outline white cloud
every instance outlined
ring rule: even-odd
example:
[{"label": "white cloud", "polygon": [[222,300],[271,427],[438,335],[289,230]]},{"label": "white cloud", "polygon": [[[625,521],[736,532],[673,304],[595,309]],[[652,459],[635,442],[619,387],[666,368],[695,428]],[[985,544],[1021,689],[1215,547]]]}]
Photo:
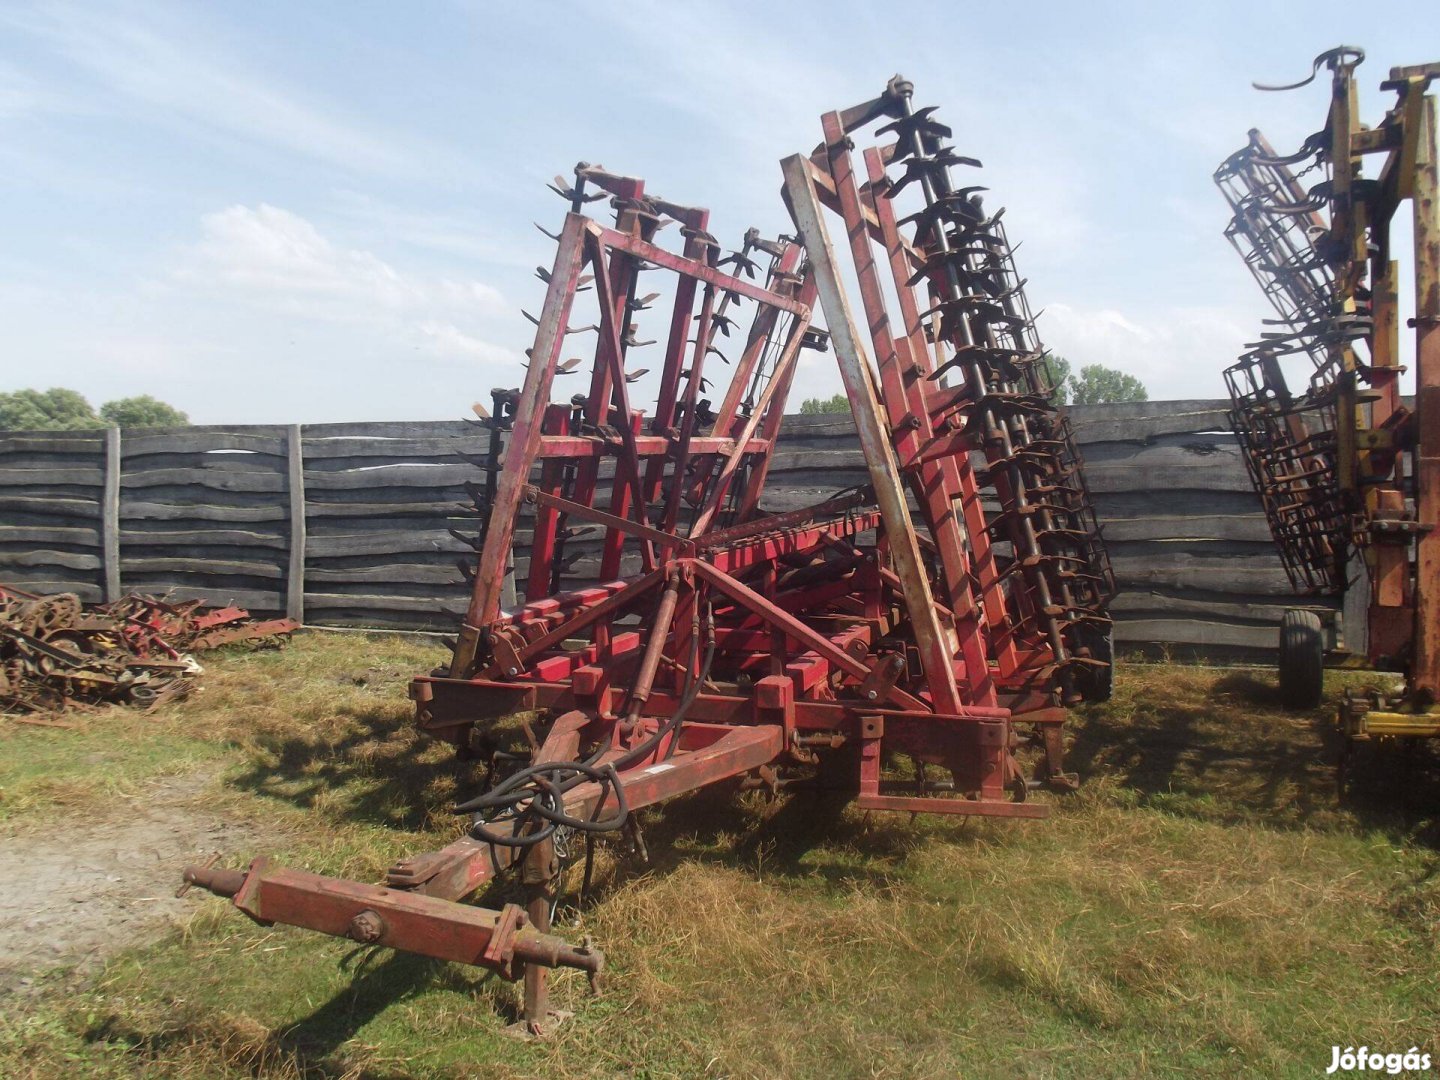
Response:
[{"label": "white cloud", "polygon": [[432,321],[419,323],[417,328],[424,337],[433,342],[437,352],[443,355],[464,357],[486,363],[510,363],[517,359],[516,354],[509,350],[467,334],[452,324]]},{"label": "white cloud", "polygon": [[219,134],[347,168],[401,175],[417,174],[422,160],[430,170],[454,158],[442,147],[420,144],[408,135],[371,129],[248,68],[207,37],[199,26],[173,20],[164,24],[157,6],[51,4],[0,12],[0,21],[37,39],[103,85],[105,107],[118,112],[130,108],[147,121],[180,124],[208,137]]},{"label": "white cloud", "polygon": [[195,349],[182,346],[172,340],[156,335],[130,335],[118,333],[106,338],[102,345],[106,366],[112,368],[124,380],[139,380],[147,385],[180,377],[199,357]]},{"label": "white cloud", "polygon": [[348,232],[365,240],[376,239],[391,245],[399,244],[430,254],[438,254],[469,264],[482,263],[492,267],[528,273],[537,263],[548,262],[553,255],[553,246],[522,217],[500,219],[495,213],[484,214],[485,207],[465,213],[426,210],[388,202],[372,194],[349,190],[337,191],[325,205],[327,218],[343,222]]},{"label": "white cloud", "polygon": [[[816,50],[797,50],[781,35],[756,34],[744,21],[710,8],[661,3],[657,0],[638,0],[608,10],[589,9],[589,18],[623,27],[626,35],[645,39],[650,49],[649,63],[643,68],[620,62],[608,68],[606,74],[658,103],[694,117],[709,140],[724,134],[729,151],[737,143],[758,151],[768,163],[801,146],[790,147],[782,137],[804,131],[805,137],[818,137],[817,112],[810,99],[828,100],[843,92],[848,80],[844,66],[831,63]],[[788,83],[804,93],[776,93],[775,73],[784,69]],[[793,11],[777,10],[770,14],[781,20],[804,18]],[[763,180],[772,187],[778,180],[779,170],[773,165]]]},{"label": "white cloud", "polygon": [[437,355],[496,364],[518,362],[517,353],[476,336],[476,326],[511,312],[498,290],[485,283],[403,273],[372,253],[331,243],[307,218],[264,203],[254,207],[235,205],[202,218],[200,241],[184,251],[171,279],[187,289],[303,319],[362,326]]},{"label": "white cloud", "polygon": [[1075,369],[1094,362],[1132,374],[1145,383],[1152,398],[1215,398],[1225,396],[1222,370],[1234,362],[1252,331],[1231,310],[1196,306],[1123,311],[1115,308],[1086,308],[1058,302],[1047,307],[1040,323],[1041,336],[1053,351],[1068,358]]},{"label": "white cloud", "polygon": [[30,76],[12,65],[0,62],[0,120],[8,120],[38,112],[50,102],[50,95]]}]

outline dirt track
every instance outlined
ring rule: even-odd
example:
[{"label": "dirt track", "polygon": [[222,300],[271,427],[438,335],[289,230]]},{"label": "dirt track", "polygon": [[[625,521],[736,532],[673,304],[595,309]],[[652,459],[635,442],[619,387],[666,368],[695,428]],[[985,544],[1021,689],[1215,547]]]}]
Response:
[{"label": "dirt track", "polygon": [[173,898],[184,864],[211,852],[248,846],[254,827],[228,822],[197,798],[212,778],[207,772],[156,780],[137,798],[124,800],[106,820],[61,817],[40,827],[7,828],[0,835],[0,854],[6,870],[0,876],[0,992],[25,988],[38,975],[58,967],[89,969],[118,951],[153,940],[195,911],[193,903]]}]

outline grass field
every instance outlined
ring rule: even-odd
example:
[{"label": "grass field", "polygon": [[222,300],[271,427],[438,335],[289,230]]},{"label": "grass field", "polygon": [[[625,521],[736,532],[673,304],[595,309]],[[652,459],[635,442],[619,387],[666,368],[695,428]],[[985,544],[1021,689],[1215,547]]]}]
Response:
[{"label": "grass field", "polygon": [[[599,899],[561,923],[568,935],[591,934],[610,957],[604,992],[594,998],[573,972],[555,978],[556,1004],[577,1014],[551,1041],[525,1044],[502,1033],[517,1011],[517,987],[477,972],[246,920],[221,900],[196,895],[184,931],[112,959],[97,978],[51,973],[37,992],[0,1001],[0,1075],[7,1077],[800,1077],[1320,1075],[1335,1044],[1401,1052],[1440,1046],[1437,855],[1440,785],[1428,751],[1365,753],[1349,798],[1338,800],[1326,718],[1345,676],[1333,679],[1327,706],[1305,717],[1279,711],[1268,674],[1179,665],[1123,667],[1113,702],[1084,710],[1074,727],[1071,761],[1086,782],[1044,821],[1006,823],[863,815],[800,797],[776,804],[715,790],[645,814],[652,866],[606,860]],[[148,717],[117,710],[81,719],[74,731],[0,725],[0,820],[19,833],[118,813],[157,776],[208,771],[203,805],[255,825],[267,851],[306,869],[376,881],[396,854],[438,846],[460,830],[447,807],[468,776],[447,751],[412,735],[404,682],[440,659],[433,643],[390,637],[310,634],[283,651],[212,654],[203,696]],[[233,850],[224,861],[237,866],[260,851]]]}]

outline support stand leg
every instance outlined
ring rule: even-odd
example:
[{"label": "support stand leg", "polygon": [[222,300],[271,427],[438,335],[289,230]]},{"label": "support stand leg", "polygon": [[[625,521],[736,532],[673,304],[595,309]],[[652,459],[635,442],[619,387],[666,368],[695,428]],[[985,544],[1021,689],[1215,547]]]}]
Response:
[{"label": "support stand leg", "polygon": [[[551,923],[551,911],[558,895],[559,881],[559,864],[552,840],[547,839],[529,849],[522,872],[522,879],[526,893],[526,915],[529,926],[542,933],[548,933]],[[537,964],[530,964],[525,967],[523,982],[523,1012],[520,1022],[511,1029],[515,1034],[528,1038],[543,1038],[569,1017],[569,1013],[549,1009],[548,968]]]}]

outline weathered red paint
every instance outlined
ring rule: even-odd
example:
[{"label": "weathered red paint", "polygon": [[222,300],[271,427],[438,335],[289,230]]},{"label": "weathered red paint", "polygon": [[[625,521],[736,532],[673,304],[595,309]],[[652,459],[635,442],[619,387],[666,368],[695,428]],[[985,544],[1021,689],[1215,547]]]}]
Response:
[{"label": "weathered red paint", "polygon": [[[881,375],[875,378],[833,294],[836,270],[802,221],[806,242],[761,239],[752,229],[738,251],[724,258],[710,233],[708,212],[647,197],[642,181],[579,167],[522,390],[495,396],[510,404],[490,422],[509,439],[489,472],[489,520],[466,624],[449,668],[411,682],[420,729],[469,751],[501,721],[533,712],[544,741],[531,743],[531,761],[584,764],[564,775],[531,767],[511,818],[492,811],[502,780],[474,804],[491,810],[465,839],[397,862],[382,889],[261,868],[238,894],[265,918],[343,935],[364,910],[384,922],[387,945],[503,968],[527,949],[526,1021],[539,1024],[545,1009],[542,948],[525,944],[547,921],[559,841],[542,822],[567,817],[573,829],[738,776],[778,788],[823,762],[854,759],[848,776],[829,773],[871,809],[1036,818],[1045,806],[1022,801],[1028,786],[1014,757],[1016,715],[1044,731],[1059,730],[1068,630],[1087,614],[1069,599],[1060,607],[1026,598],[1027,584],[1000,569],[969,454],[984,448],[979,426],[945,417],[975,402],[934,382],[952,342],[931,342],[904,262],[917,256],[890,207],[878,155],[863,187],[852,170],[843,118],[826,118],[827,159],[807,167],[846,223]],[[761,510],[767,471],[804,344],[817,345],[810,312],[822,300],[848,382],[872,484],[778,514]],[[656,342],[658,394],[648,415],[632,397],[636,323],[656,275],[674,275],[673,303]],[[458,902],[514,866],[527,886],[528,929],[516,914],[452,915]],[[535,515],[524,602],[503,610],[503,580],[521,511]],[[882,776],[884,751],[938,767],[946,783],[894,792]],[[566,352],[589,349],[590,384],[566,406],[548,400]],[[598,572],[574,570],[566,551],[576,526],[598,529]],[[751,320],[732,369],[715,359],[742,301]],[[616,226],[603,226],[578,212],[592,187],[614,198]],[[599,311],[588,338],[570,324],[583,290]],[[1061,776],[1060,743],[1046,734],[1047,764],[1036,782]],[[893,333],[881,273],[888,273],[903,299]],[[659,246],[660,223],[678,223],[682,252]],[[709,411],[709,380],[729,377],[717,410]],[[516,926],[513,950],[487,943]],[[912,493],[922,509],[913,526],[905,502]],[[1039,440],[1027,437],[1027,448],[1042,469]],[[614,467],[606,492],[601,462]],[[368,916],[354,933],[375,932]]]}]

